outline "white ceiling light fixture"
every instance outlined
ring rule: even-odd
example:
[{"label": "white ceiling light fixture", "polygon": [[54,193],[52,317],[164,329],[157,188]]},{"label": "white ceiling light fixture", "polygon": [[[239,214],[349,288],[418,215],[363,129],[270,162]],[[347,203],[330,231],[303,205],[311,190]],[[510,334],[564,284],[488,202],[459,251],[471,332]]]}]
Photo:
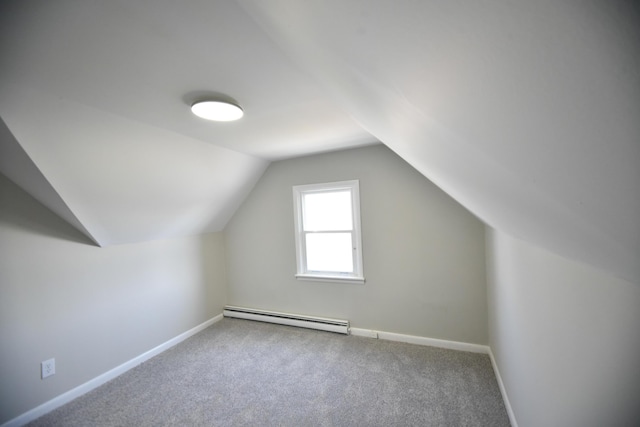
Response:
[{"label": "white ceiling light fixture", "polygon": [[194,103],[191,107],[191,111],[197,116],[207,120],[227,122],[228,121],[234,121],[243,117],[244,113],[241,107],[231,102],[215,100],[202,100]]}]

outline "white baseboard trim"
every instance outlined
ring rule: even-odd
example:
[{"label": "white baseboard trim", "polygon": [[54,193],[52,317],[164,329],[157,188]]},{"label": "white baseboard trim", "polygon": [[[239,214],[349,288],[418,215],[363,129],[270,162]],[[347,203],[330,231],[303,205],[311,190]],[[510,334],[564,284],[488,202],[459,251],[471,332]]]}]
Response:
[{"label": "white baseboard trim", "polygon": [[22,426],[71,401],[102,385],[157,355],[165,351],[201,331],[222,319],[224,315],[220,314],[150,350],[106,372],[93,379],[58,396],[1,425],[0,427],[17,427]]},{"label": "white baseboard trim", "polygon": [[350,334],[356,336],[360,336],[364,337],[377,339],[378,335],[377,331],[364,329],[350,327]]},{"label": "white baseboard trim", "polygon": [[517,422],[509,400],[496,362],[494,356],[490,347],[488,352],[493,368],[499,387],[500,391],[502,395],[506,410],[512,427],[519,427]]},{"label": "white baseboard trim", "polygon": [[378,331],[356,328],[351,327],[350,330],[352,335],[400,342],[457,350],[477,353],[488,354],[489,352],[489,347],[484,345],[453,341],[432,338],[408,335],[381,331]]}]

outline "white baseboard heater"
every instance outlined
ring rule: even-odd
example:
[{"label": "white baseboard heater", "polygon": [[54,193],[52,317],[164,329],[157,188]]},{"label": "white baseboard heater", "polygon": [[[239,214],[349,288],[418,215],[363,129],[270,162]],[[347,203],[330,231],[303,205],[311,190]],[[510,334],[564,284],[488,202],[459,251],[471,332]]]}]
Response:
[{"label": "white baseboard heater", "polygon": [[349,334],[349,321],[343,320],[301,315],[284,313],[255,309],[232,306],[225,306],[223,313],[224,317],[238,318],[299,327],[321,330],[345,334]]}]

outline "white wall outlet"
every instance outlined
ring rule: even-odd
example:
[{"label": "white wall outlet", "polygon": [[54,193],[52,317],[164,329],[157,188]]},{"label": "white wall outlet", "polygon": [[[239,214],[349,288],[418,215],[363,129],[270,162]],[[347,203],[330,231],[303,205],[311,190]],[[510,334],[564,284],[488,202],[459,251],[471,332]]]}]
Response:
[{"label": "white wall outlet", "polygon": [[41,373],[42,379],[46,378],[55,374],[55,359],[53,358],[48,360],[41,362]]}]

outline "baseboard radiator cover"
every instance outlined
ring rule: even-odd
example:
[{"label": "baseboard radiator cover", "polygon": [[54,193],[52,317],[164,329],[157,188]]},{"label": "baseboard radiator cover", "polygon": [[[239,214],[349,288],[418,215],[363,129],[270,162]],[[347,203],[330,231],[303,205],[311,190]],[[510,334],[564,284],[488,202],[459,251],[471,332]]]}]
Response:
[{"label": "baseboard radiator cover", "polygon": [[350,325],[348,320],[335,319],[293,314],[241,307],[233,306],[225,306],[223,313],[225,317],[245,319],[292,326],[307,328],[338,333],[345,334],[349,334]]}]

